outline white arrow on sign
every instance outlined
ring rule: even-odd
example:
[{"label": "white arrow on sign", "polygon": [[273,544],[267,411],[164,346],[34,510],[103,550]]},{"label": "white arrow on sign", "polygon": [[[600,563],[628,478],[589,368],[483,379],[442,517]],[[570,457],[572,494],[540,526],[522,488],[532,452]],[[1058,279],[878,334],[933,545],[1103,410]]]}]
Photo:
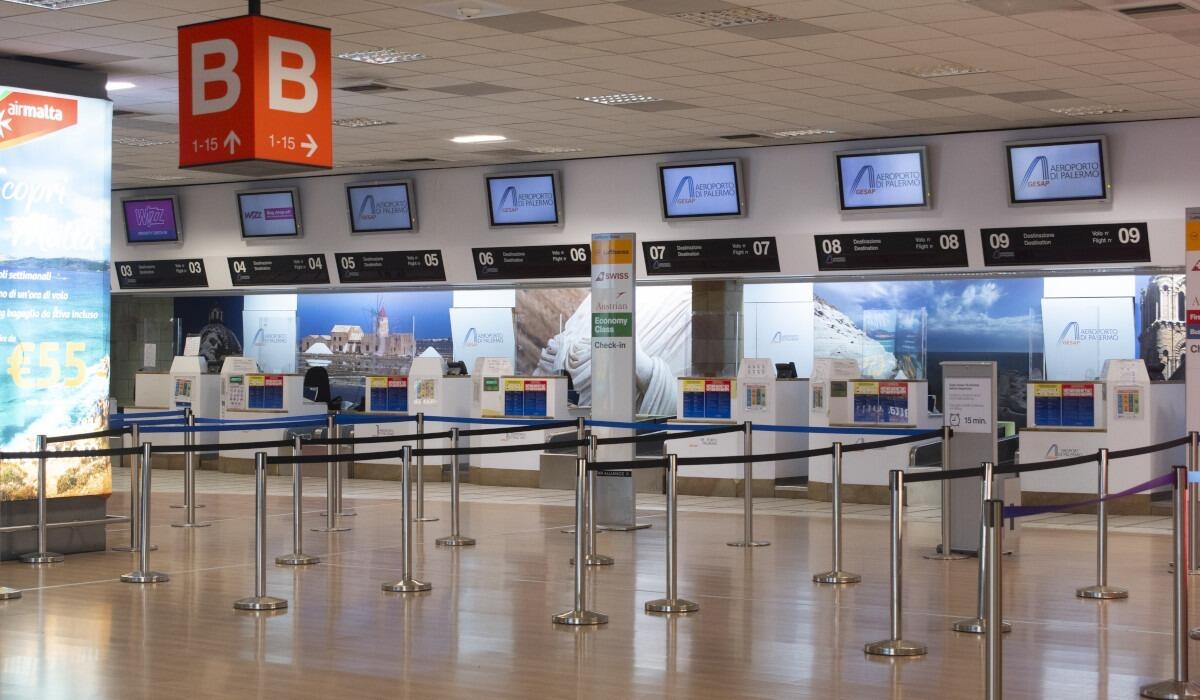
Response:
[{"label": "white arrow on sign", "polygon": [[241,144],[241,140],[234,131],[230,130],[224,139],[224,146],[228,149],[230,154],[234,154],[237,146]]},{"label": "white arrow on sign", "polygon": [[318,148],[318,145],[311,134],[306,134],[307,140],[301,143],[300,145],[307,149],[306,157],[311,158]]}]

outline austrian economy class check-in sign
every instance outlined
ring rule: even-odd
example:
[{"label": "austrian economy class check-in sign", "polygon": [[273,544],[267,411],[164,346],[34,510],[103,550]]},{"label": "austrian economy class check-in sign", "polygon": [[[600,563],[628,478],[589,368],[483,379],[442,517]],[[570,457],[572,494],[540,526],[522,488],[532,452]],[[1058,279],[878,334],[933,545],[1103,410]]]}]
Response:
[{"label": "austrian economy class check-in sign", "polygon": [[246,16],[179,27],[178,33],[180,166],[245,174],[269,174],[332,166],[331,45],[328,28],[258,16]]},{"label": "austrian economy class check-in sign", "polygon": [[[106,101],[0,86],[0,451],[33,450],[37,435],[55,435],[94,431],[104,428],[109,387],[109,273],[111,192],[111,104]],[[112,491],[108,457],[50,460],[47,481],[48,497],[99,495]],[[0,500],[30,499],[37,495],[37,472],[34,460],[0,460]],[[98,441],[82,441],[80,448],[102,447]]]}]

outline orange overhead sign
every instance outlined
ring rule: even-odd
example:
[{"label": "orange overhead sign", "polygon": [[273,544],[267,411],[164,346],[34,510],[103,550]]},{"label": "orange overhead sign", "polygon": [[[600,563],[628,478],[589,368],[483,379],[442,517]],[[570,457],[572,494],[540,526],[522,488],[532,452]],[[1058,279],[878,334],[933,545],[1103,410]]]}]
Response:
[{"label": "orange overhead sign", "polygon": [[255,174],[332,167],[331,46],[330,29],[260,16],[246,16],[180,27],[178,31],[180,166]]}]

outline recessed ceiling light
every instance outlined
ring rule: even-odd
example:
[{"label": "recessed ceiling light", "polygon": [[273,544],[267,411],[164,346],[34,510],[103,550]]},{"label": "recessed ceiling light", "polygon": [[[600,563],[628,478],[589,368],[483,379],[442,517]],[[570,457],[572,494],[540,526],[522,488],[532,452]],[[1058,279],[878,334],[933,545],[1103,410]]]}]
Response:
[{"label": "recessed ceiling light", "polygon": [[619,93],[614,94],[595,96],[577,97],[576,99],[588,102],[605,105],[621,105],[662,101],[662,98],[658,98],[650,96],[633,93]]},{"label": "recessed ceiling light", "polygon": [[529,146],[522,149],[529,152],[541,154],[557,154],[582,152],[584,149],[577,147],[553,146]]},{"label": "recessed ceiling light", "polygon": [[1076,117],[1081,116],[1095,116],[1128,112],[1127,108],[1119,107],[1111,105],[1096,104],[1094,105],[1082,105],[1063,107],[1050,108],[1049,111],[1059,114]]},{"label": "recessed ceiling light", "polygon": [[343,118],[333,120],[332,124],[335,126],[349,128],[359,128],[370,127],[394,124],[395,122],[370,118]]},{"label": "recessed ceiling light", "polygon": [[985,73],[989,72],[985,69],[961,64],[949,63],[925,65],[902,69],[896,69],[895,72],[920,78],[936,78]]},{"label": "recessed ceiling light", "polygon": [[498,142],[507,140],[506,136],[498,135],[466,135],[462,136],[457,136],[450,139],[453,143],[466,144],[485,143]]},{"label": "recessed ceiling light", "polygon": [[337,54],[337,58],[377,65],[383,65],[408,62],[426,59],[427,55],[417,52],[406,52],[393,49],[380,49],[368,51],[345,52]]},{"label": "recessed ceiling light", "polygon": [[134,83],[126,81],[110,81],[106,83],[106,91],[117,91],[129,89],[136,87]]},{"label": "recessed ceiling light", "polygon": [[165,145],[178,143],[178,139],[161,139],[138,137],[117,137],[113,139],[113,143],[119,145],[137,147],[145,147]]},{"label": "recessed ceiling light", "polygon": [[792,138],[812,136],[834,134],[838,132],[832,130],[817,128],[797,128],[799,129],[784,130],[771,133],[770,136],[778,138]]},{"label": "recessed ceiling light", "polygon": [[56,10],[106,2],[110,0],[5,0],[8,2],[45,9]]},{"label": "recessed ceiling light", "polygon": [[786,18],[756,9],[745,7],[734,7],[728,9],[704,11],[681,12],[669,15],[674,18],[700,25],[715,28],[723,28],[747,26],[785,20]]}]

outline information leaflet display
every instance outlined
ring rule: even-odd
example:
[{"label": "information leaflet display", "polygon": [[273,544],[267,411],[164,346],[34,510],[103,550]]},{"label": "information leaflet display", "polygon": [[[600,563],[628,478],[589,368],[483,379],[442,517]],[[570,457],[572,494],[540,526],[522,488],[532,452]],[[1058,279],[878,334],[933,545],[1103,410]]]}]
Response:
[{"label": "information leaflet display", "polygon": [[935,230],[929,231],[894,232],[865,234],[818,235],[814,237],[819,271],[923,268],[951,268],[968,266],[965,236],[964,230]]},{"label": "information leaflet display", "polygon": [[1088,383],[1036,383],[1033,388],[1035,426],[1040,427],[1059,427],[1090,428],[1095,427],[1095,385]]},{"label": "information leaflet display", "polygon": [[864,381],[857,381],[853,383],[853,422],[858,423],[887,424],[909,424],[908,399],[908,386],[907,382],[883,381],[878,382]]},{"label": "information leaflet display", "polygon": [[272,375],[256,374],[254,375],[246,375],[246,386],[247,408],[253,410],[281,410],[284,406],[284,375]]},{"label": "information leaflet display", "polygon": [[504,394],[505,416],[514,417],[543,418],[547,416],[547,381],[538,379],[510,378],[504,378]]},{"label": "information leaflet display", "polygon": [[647,275],[726,274],[780,272],[780,266],[775,237],[769,237],[643,242],[643,251]]},{"label": "information leaflet display", "polygon": [[1151,262],[1147,222],[1124,223],[981,229],[985,265],[993,266]]},{"label": "information leaflet display", "polygon": [[120,289],[181,288],[206,288],[208,284],[203,258],[187,259],[132,261],[119,261],[114,263]]},{"label": "information leaflet display", "polygon": [[324,254],[310,254],[269,256],[229,257],[228,262],[232,286],[283,286],[317,284],[329,284],[330,280]]},{"label": "information leaflet display", "polygon": [[732,419],[732,412],[734,381],[727,379],[686,379],[682,380],[683,403],[682,418],[687,419],[726,420]]},{"label": "information leaflet display", "polygon": [[588,277],[591,271],[590,247],[586,244],[576,245],[557,245],[473,248],[472,252],[477,281],[496,280]]},{"label": "information leaflet display", "polygon": [[376,376],[368,378],[368,385],[370,393],[371,407],[372,411],[408,412],[408,378],[404,376]]},{"label": "information leaflet display", "polygon": [[440,250],[426,250],[355,253],[336,253],[337,269],[340,282],[344,284],[363,283],[414,282],[446,281],[446,275]]}]

